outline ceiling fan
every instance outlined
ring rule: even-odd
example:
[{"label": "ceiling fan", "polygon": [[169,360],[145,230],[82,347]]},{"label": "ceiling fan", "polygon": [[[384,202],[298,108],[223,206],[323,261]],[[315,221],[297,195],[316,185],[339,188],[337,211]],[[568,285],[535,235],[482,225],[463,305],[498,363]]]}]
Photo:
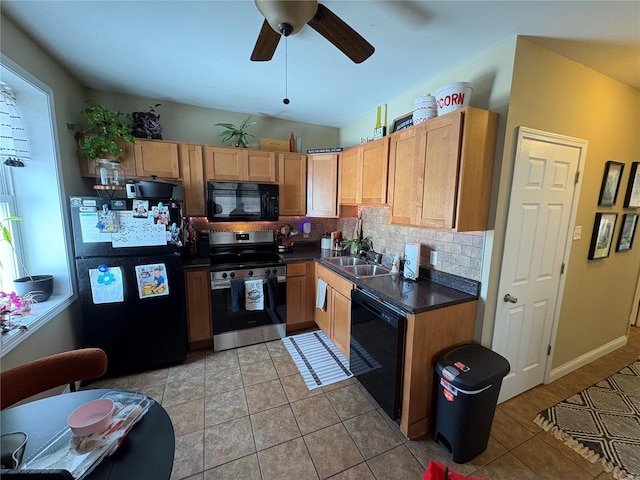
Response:
[{"label": "ceiling fan", "polygon": [[297,1],[285,0],[254,0],[259,11],[265,18],[253,51],[251,57],[251,61],[266,61],[271,60],[279,42],[281,35],[286,37],[297,33],[307,24],[334,45],[355,63],[361,63],[374,53],[374,47],[329,9],[315,0],[301,0]]}]

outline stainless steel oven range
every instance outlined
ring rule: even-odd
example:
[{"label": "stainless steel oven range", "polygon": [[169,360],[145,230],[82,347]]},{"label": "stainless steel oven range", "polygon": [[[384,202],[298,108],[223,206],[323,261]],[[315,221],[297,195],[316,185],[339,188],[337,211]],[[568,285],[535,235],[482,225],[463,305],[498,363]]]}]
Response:
[{"label": "stainless steel oven range", "polygon": [[214,350],[219,351],[278,339],[286,337],[286,267],[277,254],[273,230],[256,231],[210,232],[209,238],[211,265],[211,282],[212,316],[214,339]]}]

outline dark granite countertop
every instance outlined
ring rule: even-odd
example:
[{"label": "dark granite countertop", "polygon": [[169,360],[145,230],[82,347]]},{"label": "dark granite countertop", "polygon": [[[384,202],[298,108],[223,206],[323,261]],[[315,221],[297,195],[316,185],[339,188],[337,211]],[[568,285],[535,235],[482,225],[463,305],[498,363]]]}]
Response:
[{"label": "dark granite countertop", "polygon": [[480,286],[479,282],[434,270],[426,269],[421,269],[421,276],[417,281],[405,280],[401,273],[392,275],[357,278],[335,265],[322,259],[335,256],[335,252],[320,249],[317,243],[311,244],[296,244],[293,252],[280,254],[281,259],[286,263],[314,260],[323,266],[354,283],[358,288],[362,289],[399,309],[411,314],[414,314],[476,300],[478,299]]},{"label": "dark granite countertop", "polygon": [[192,258],[183,258],[183,268],[187,269],[204,268],[210,268],[210,257],[194,257]]}]

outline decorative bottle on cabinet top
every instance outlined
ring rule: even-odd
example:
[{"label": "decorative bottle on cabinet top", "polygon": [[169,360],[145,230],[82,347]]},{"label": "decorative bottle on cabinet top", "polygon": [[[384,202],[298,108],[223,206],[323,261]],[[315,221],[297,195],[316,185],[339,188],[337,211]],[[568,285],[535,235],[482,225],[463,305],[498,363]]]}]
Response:
[{"label": "decorative bottle on cabinet top", "polygon": [[291,132],[291,134],[289,142],[289,151],[292,152],[296,152],[296,140],[293,132]]}]

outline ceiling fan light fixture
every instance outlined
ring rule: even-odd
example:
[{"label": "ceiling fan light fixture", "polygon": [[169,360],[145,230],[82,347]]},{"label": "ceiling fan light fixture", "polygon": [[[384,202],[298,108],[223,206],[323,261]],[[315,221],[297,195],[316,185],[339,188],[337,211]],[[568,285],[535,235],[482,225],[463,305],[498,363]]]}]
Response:
[{"label": "ceiling fan light fixture", "polygon": [[[277,32],[286,36],[295,34],[301,30],[315,15],[318,9],[317,0],[254,0],[257,8],[267,21],[272,29]],[[290,32],[287,34],[281,30],[281,25],[285,25],[284,30]]]}]

